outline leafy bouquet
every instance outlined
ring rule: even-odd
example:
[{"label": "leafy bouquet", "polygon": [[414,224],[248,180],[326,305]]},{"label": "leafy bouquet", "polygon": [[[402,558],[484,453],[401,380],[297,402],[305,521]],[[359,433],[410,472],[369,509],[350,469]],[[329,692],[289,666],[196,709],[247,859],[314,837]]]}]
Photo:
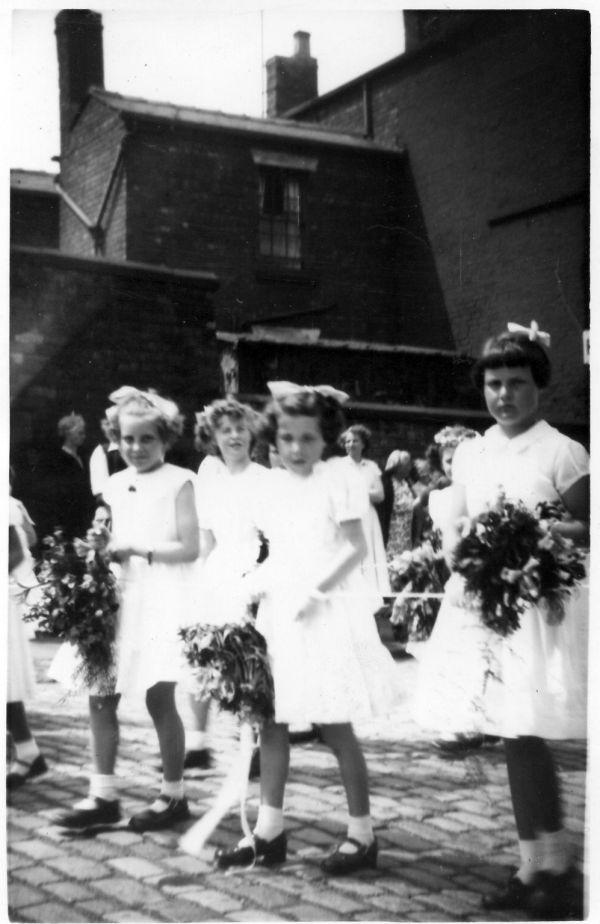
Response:
[{"label": "leafy bouquet", "polygon": [[465,580],[467,596],[475,598],[486,626],[503,636],[509,635],[520,626],[520,616],[528,605],[544,602],[548,609],[548,620],[559,623],[564,615],[564,603],[571,589],[585,577],[584,552],[570,540],[551,533],[551,520],[563,519],[566,513],[556,505],[538,504],[535,514],[521,503],[510,502],[502,492],[495,504],[468,523],[468,529],[455,549],[453,567]]},{"label": "leafy bouquet", "polygon": [[423,593],[442,594],[450,573],[441,550],[441,543],[437,534],[432,534],[432,537],[411,551],[406,551],[392,560],[389,564],[391,589],[401,594],[395,600],[390,618],[393,625],[404,627],[409,641],[423,641],[429,637],[435,623],[441,602],[441,598],[430,597],[410,598],[410,593]]},{"label": "leafy bouquet", "polygon": [[243,624],[230,623],[223,626],[199,625],[181,629],[179,634],[184,643],[184,652],[187,660],[194,670],[198,683],[198,694],[204,698],[210,696],[216,700],[221,708],[235,714],[243,721],[260,726],[274,717],[274,687],[267,656],[267,648],[265,640],[250,621]]},{"label": "leafy bouquet", "polygon": [[114,647],[117,613],[119,608],[116,579],[110,568],[109,555],[103,550],[96,550],[80,539],[71,543],[66,541],[61,530],[56,529],[54,535],[44,538],[42,560],[36,571],[42,598],[30,605],[24,618],[28,621],[38,620],[40,628],[75,646],[81,662],[76,673],[87,687],[98,687],[102,693],[111,693],[114,681]]}]

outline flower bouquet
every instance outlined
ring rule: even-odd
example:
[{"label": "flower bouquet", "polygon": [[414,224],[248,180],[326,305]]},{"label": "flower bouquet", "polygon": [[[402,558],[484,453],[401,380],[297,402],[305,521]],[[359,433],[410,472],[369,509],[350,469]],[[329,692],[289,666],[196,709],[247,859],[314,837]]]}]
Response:
[{"label": "flower bouquet", "polygon": [[[441,543],[437,535],[432,533],[432,537],[411,551],[406,551],[392,560],[389,564],[391,589],[401,594],[395,600],[390,618],[393,625],[404,627],[409,641],[423,641],[429,638],[437,617],[445,584],[450,573],[440,547]],[[427,593],[439,595],[427,597]]]},{"label": "flower bouquet", "polygon": [[39,584],[35,589],[39,599],[28,607],[25,621],[37,620],[40,628],[73,645],[79,655],[78,676],[86,687],[97,688],[103,693],[111,693],[114,682],[114,646],[117,614],[119,606],[116,579],[110,568],[110,560],[106,551],[91,547],[88,543],[76,539],[72,544],[64,539],[63,532],[57,529],[54,534],[43,539],[42,559],[36,570]]},{"label": "flower bouquet", "polygon": [[469,522],[454,552],[453,568],[464,577],[466,594],[479,606],[484,624],[504,637],[519,628],[521,615],[528,605],[543,603],[547,608],[549,621],[560,622],[564,615],[564,602],[572,588],[585,577],[584,552],[570,540],[553,534],[551,530],[552,521],[565,518],[565,512],[554,504],[538,504],[535,514],[520,502],[510,502],[502,492],[494,505]]},{"label": "flower bouquet", "polygon": [[268,661],[266,641],[250,621],[243,624],[230,623],[223,626],[216,626],[200,624],[180,630],[185,656],[194,671],[198,685],[198,696],[204,698],[213,697],[221,708],[238,716],[242,721],[260,726],[274,717],[274,692],[273,681]]}]

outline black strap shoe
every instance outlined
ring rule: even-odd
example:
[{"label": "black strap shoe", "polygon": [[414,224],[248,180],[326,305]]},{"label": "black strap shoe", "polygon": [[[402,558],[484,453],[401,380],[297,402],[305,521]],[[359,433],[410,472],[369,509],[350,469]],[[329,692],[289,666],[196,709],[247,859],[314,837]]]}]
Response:
[{"label": "black strap shoe", "polygon": [[287,837],[285,831],[272,840],[267,841],[255,836],[253,846],[241,843],[231,849],[218,849],[215,854],[215,862],[218,869],[227,869],[233,867],[245,867],[255,865],[271,866],[285,862],[287,855]]},{"label": "black strap shoe", "polygon": [[494,892],[482,896],[482,905],[484,909],[491,911],[511,909],[527,909],[530,898],[534,890],[534,883],[526,885],[515,875],[513,871],[506,883],[499,888]]},{"label": "black strap shoe", "polygon": [[139,833],[150,830],[159,830],[171,827],[179,822],[190,818],[190,814],[187,799],[174,799],[162,794],[157,797],[164,805],[164,810],[156,811],[149,808],[132,816],[129,821],[129,828]]},{"label": "black strap shoe", "polygon": [[[329,875],[343,875],[350,874],[365,868],[376,868],[377,864],[378,846],[376,838],[368,846],[351,837],[346,837],[320,865],[322,870]],[[350,843],[357,849],[351,853],[340,852],[340,847],[345,843]]]},{"label": "black strap shoe", "polygon": [[569,894],[574,871],[570,870],[561,874],[554,874],[542,870],[538,875],[528,900],[527,909],[532,917],[536,920],[545,920],[549,921],[560,920],[570,917],[569,906],[572,902],[572,898]]},{"label": "black strap shoe", "polygon": [[6,777],[6,789],[11,790],[15,789],[23,785],[27,780],[38,776],[48,771],[48,769],[45,758],[39,753],[32,762],[26,762],[18,759],[12,760],[12,767],[18,766],[19,769],[11,770]]},{"label": "black strap shoe", "polygon": [[95,807],[87,809],[75,809],[58,817],[55,822],[58,826],[72,830],[85,830],[101,825],[110,825],[118,823],[121,818],[120,804],[118,800],[105,800],[98,797],[94,797]]}]

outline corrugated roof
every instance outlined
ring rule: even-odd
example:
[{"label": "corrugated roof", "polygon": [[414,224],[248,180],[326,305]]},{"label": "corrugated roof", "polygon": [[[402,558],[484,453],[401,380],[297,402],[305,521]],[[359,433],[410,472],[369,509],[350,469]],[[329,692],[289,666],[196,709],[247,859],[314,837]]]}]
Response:
[{"label": "corrugated roof", "polygon": [[10,181],[11,189],[15,189],[58,196],[58,193],[54,184],[54,178],[56,174],[46,173],[48,172],[17,169],[11,169],[10,174]]},{"label": "corrugated roof", "polygon": [[269,119],[224,113],[219,111],[204,110],[195,108],[125,96],[98,88],[91,88],[90,95],[114,109],[140,118],[255,134],[281,139],[304,141],[316,144],[322,144],[397,156],[404,152],[400,149],[381,145],[355,134],[336,132],[324,127],[285,119]]}]

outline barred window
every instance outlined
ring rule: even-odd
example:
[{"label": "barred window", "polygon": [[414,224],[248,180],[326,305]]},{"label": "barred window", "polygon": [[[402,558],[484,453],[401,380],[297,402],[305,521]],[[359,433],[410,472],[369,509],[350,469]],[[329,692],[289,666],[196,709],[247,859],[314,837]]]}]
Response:
[{"label": "barred window", "polygon": [[261,256],[283,262],[289,266],[300,268],[302,253],[301,243],[302,231],[302,178],[300,173],[274,167],[261,167],[259,174],[259,252]]}]

